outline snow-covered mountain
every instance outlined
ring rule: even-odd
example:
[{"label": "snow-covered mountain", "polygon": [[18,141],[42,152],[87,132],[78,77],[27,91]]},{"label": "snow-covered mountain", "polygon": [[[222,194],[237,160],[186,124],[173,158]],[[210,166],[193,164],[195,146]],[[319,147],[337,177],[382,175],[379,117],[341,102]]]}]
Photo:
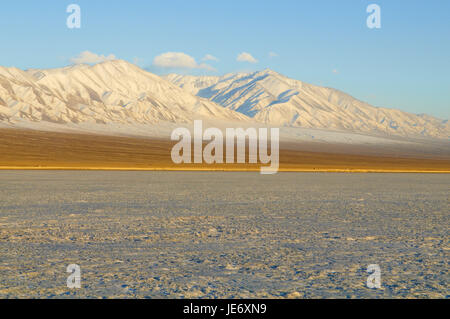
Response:
[{"label": "snow-covered mountain", "polygon": [[417,115],[393,109],[375,107],[358,100],[347,94],[334,89],[312,85],[304,82],[288,78],[276,72],[267,69],[261,72],[228,74],[222,77],[204,76],[184,76],[171,74],[164,77],[168,80],[189,92],[217,103],[228,109],[237,111],[250,117],[259,122],[271,125],[310,128],[317,128],[364,133],[414,137],[435,137],[445,139],[450,139],[450,126],[447,120],[443,120],[427,115]]},{"label": "snow-covered mountain", "polygon": [[159,77],[123,60],[113,60],[93,65],[77,65],[56,69],[22,69],[0,67],[0,126],[50,129],[72,128],[70,129],[115,133],[137,131],[157,135],[168,136],[171,125],[190,123],[196,119],[202,119],[221,127],[231,122],[243,127],[263,125],[284,126],[288,136],[298,136],[310,129],[326,130],[332,135],[338,132],[371,135],[418,137],[431,137],[449,140],[450,134],[449,122],[425,115],[416,115],[392,109],[374,107],[337,90],[312,85],[288,78],[270,70],[252,73],[228,74],[222,77],[208,76],[201,77],[174,75]]},{"label": "snow-covered mountain", "polygon": [[93,66],[85,65],[78,65],[57,69],[42,70],[32,69],[24,71],[16,68],[10,68],[0,67],[0,122],[12,124],[25,121],[38,122],[47,122],[64,124],[71,123],[98,123],[102,124],[113,123],[156,123],[163,121],[178,123],[190,122],[195,119],[210,118],[233,121],[247,121],[248,117],[235,111],[226,109],[206,99],[193,95],[164,79],[141,69],[133,64],[120,60],[101,63]]}]

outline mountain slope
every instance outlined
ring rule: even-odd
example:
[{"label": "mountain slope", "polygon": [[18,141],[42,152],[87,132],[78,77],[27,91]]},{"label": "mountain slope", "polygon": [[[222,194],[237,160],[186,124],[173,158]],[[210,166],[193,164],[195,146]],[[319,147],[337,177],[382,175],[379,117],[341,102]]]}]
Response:
[{"label": "mountain slope", "polygon": [[222,77],[203,77],[168,75],[166,79],[194,94],[208,99],[221,105],[225,108],[239,112],[253,118],[257,121],[271,125],[327,129],[401,136],[412,136],[433,137],[445,139],[450,138],[450,127],[448,122],[426,115],[417,115],[393,109],[375,107],[354,98],[347,94],[337,90],[313,85],[289,78],[271,70],[265,70],[260,72],[229,74]]},{"label": "mountain slope", "polygon": [[101,63],[93,66],[83,65],[77,65],[59,69],[41,70],[34,69],[25,71],[14,68],[8,68],[0,67],[0,121],[14,124],[19,121],[48,122],[64,124],[69,123],[156,123],[163,121],[178,123],[190,122],[194,119],[207,118],[235,121],[248,121],[247,117],[234,111],[225,109],[205,99],[192,95],[160,77],[145,71],[130,63],[120,60]]},{"label": "mountain slope", "polygon": [[157,123],[189,123],[196,119],[208,120],[218,123],[239,122],[241,126],[268,125],[289,127],[289,132],[297,127],[329,130],[330,134],[336,131],[355,133],[413,137],[431,137],[449,140],[450,134],[449,123],[431,116],[412,114],[392,109],[374,107],[337,90],[312,85],[288,78],[271,70],[265,70],[260,72],[228,74],[222,77],[212,76],[197,77],[193,76],[169,75],[162,78],[125,61],[117,60],[97,64],[93,66],[79,65],[47,70],[33,69],[24,71],[19,69],[0,67],[0,125],[30,127],[30,123],[44,123],[47,128],[54,124],[60,127],[75,126],[79,129],[85,129],[86,125],[96,126],[101,131],[119,132],[119,128],[113,124],[128,124],[127,127],[147,131],[152,127],[157,132],[162,126]]}]

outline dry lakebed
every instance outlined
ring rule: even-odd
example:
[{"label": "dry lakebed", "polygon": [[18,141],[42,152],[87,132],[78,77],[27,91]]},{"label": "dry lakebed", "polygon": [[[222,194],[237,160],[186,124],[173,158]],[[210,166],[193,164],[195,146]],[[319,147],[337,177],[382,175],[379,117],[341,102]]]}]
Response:
[{"label": "dry lakebed", "polygon": [[[450,174],[280,173],[268,176],[251,172],[13,171],[0,171],[0,298],[324,298],[448,298],[449,210]],[[67,288],[67,267],[71,264],[79,265],[81,272],[81,289]],[[381,271],[381,289],[371,289],[366,286],[369,264],[378,264]]]}]

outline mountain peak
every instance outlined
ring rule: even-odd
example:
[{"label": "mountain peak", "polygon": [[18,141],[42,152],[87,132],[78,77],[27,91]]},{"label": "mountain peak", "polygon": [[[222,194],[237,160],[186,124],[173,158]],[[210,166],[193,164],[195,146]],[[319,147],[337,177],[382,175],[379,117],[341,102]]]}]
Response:
[{"label": "mountain peak", "polygon": [[98,63],[92,66],[101,65],[111,65],[118,66],[133,67],[137,67],[136,65],[132,63],[122,59],[111,59],[113,60],[108,60]]},{"label": "mountain peak", "polygon": [[281,74],[269,68],[266,68],[262,70],[257,72],[259,74],[275,75],[279,75]]}]

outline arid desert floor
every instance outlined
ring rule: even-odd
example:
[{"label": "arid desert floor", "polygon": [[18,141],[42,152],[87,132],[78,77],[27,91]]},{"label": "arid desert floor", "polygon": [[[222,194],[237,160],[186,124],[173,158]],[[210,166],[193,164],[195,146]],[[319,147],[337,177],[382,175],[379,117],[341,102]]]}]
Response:
[{"label": "arid desert floor", "polygon": [[[253,172],[189,172],[9,171],[0,171],[0,298],[332,298],[410,298],[445,298],[449,296],[449,206],[450,174],[281,173],[266,176]],[[81,289],[69,289],[66,285],[68,264],[78,264],[81,269]],[[368,264],[378,264],[381,269],[381,289],[366,288]]]},{"label": "arid desert floor", "polygon": [[[109,170],[178,170],[259,171],[262,164],[228,164],[174,164],[171,155],[171,151],[176,142],[164,139],[122,136],[97,135],[10,129],[0,129],[0,170],[9,169],[31,169],[35,170],[50,169]],[[290,143],[284,142],[280,144],[280,171],[319,171],[388,172],[450,172],[450,148],[448,142],[424,141],[420,143],[395,143],[391,145],[382,145],[314,143]]]}]

